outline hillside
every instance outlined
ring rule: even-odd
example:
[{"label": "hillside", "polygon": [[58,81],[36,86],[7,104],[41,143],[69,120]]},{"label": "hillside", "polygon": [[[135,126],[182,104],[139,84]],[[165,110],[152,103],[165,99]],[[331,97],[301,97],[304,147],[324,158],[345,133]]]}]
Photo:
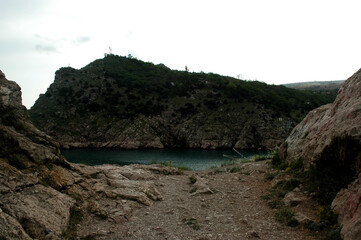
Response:
[{"label": "hillside", "polygon": [[279,144],[286,138],[290,131],[310,110],[334,100],[333,94],[324,93],[322,94],[290,89],[283,86],[268,85],[260,82],[245,81],[210,73],[194,73],[171,70],[162,64],[156,65],[135,59],[113,55],[109,55],[102,59],[97,60],[78,70],[69,67],[59,69],[56,73],[55,81],[50,86],[45,94],[41,95],[29,112],[35,125],[57,140],[65,147],[151,148],[180,147],[212,149],[219,148],[272,148]]}]

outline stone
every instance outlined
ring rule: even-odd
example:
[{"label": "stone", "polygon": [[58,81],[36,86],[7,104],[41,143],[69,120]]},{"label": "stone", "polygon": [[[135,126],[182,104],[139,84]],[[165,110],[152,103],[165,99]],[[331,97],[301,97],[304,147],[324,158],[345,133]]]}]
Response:
[{"label": "stone", "polygon": [[10,215],[19,220],[19,222],[27,233],[33,238],[43,238],[47,235],[52,232],[59,236],[60,236],[62,232],[67,226],[70,214],[70,209],[73,205],[75,201],[67,195],[60,193],[53,189],[45,187],[41,185],[34,185],[36,186],[26,188],[22,191],[12,194],[3,195],[0,201],[3,207],[2,209]]},{"label": "stone", "polygon": [[298,222],[302,225],[304,225],[309,222],[312,221],[310,218],[303,214],[299,212],[298,212],[292,217]]},{"label": "stone", "polygon": [[246,233],[246,237],[249,238],[260,238],[259,234],[255,231],[250,231]]},{"label": "stone", "polygon": [[301,192],[299,188],[297,188],[292,191],[286,194],[283,200],[286,206],[290,207],[295,206],[307,200],[309,198],[302,192]]},{"label": "stone", "polygon": [[205,178],[197,177],[196,176],[197,181],[192,185],[192,192],[191,194],[192,196],[200,194],[213,194],[214,192],[209,188],[207,180]]}]

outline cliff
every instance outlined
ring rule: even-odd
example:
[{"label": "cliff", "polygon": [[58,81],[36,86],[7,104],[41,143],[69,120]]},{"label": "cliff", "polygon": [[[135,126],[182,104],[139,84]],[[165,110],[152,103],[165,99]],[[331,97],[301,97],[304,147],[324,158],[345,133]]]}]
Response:
[{"label": "cliff", "polygon": [[309,110],[331,101],[332,95],[300,91],[280,86],[269,85],[254,81],[244,81],[220,75],[171,70],[162,64],[156,65],[131,58],[109,55],[103,59],[96,60],[82,69],[62,68],[56,72],[55,80],[44,94],[40,96],[29,112],[34,124],[61,143],[63,147],[125,148],[129,149],[142,148],[172,148],[176,147],[214,149],[218,148],[263,149],[270,149],[280,144],[288,135],[295,124],[300,121]]},{"label": "cliff", "polygon": [[322,106],[310,112],[302,122],[295,127],[290,135],[280,149],[281,156],[289,161],[295,161],[302,158],[304,164],[308,167],[315,170],[317,174],[314,179],[319,185],[318,195],[327,203],[333,201],[332,205],[339,213],[339,221],[343,227],[341,232],[345,239],[358,239],[361,234],[361,195],[359,189],[361,189],[360,181],[361,161],[361,70],[359,70],[346,81],[342,86],[334,102],[330,104]]},{"label": "cliff", "polygon": [[26,108],[21,104],[21,94],[20,87],[14,82],[7,80],[0,70],[0,213],[0,239],[72,239],[78,237],[89,237],[94,238],[105,235],[116,225],[128,220],[134,210],[162,199],[153,181],[157,177],[157,173],[175,174],[176,170],[159,166],[141,166],[135,165],[122,167],[105,165],[96,167],[90,167],[68,163],[60,153],[59,144],[50,137],[33,126],[27,116]]}]

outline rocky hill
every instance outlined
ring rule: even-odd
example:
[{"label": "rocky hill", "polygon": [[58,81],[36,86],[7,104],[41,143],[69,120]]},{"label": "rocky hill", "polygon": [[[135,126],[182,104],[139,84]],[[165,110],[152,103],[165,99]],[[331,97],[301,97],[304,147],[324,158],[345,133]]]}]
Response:
[{"label": "rocky hill", "polygon": [[291,162],[301,159],[306,166],[313,172],[313,180],[317,185],[317,196],[323,203],[328,204],[332,203],[333,207],[339,212],[339,220],[343,227],[341,232],[345,239],[359,239],[361,235],[361,152],[361,68],[342,85],[334,102],[320,107],[310,112],[302,122],[295,127],[280,150],[281,156]]},{"label": "rocky hill", "polygon": [[96,60],[80,70],[69,68],[62,68],[56,72],[55,81],[50,86],[45,94],[41,95],[29,112],[35,125],[57,140],[65,147],[150,148],[168,148],[179,147],[211,149],[236,147],[244,149],[255,148],[269,149],[278,145],[287,137],[291,130],[305,115],[308,111],[333,100],[332,94],[321,94],[295,90],[280,86],[269,85],[259,82],[243,81],[229,77],[220,76],[215,74],[195,73],[171,70],[162,64],[156,65],[131,58],[109,55],[102,59]]}]

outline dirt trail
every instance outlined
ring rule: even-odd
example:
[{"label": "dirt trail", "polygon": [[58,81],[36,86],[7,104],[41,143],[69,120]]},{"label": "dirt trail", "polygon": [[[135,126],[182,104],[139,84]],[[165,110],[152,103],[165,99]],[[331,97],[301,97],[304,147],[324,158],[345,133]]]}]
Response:
[{"label": "dirt trail", "polygon": [[[267,193],[271,183],[265,180],[265,174],[269,169],[267,162],[250,162],[228,168],[234,167],[234,173],[219,170],[211,170],[195,172],[187,172],[183,175],[176,175],[170,176],[160,175],[156,182],[164,200],[155,203],[151,206],[142,208],[133,215],[129,222],[119,228],[118,236],[112,239],[143,239],[168,239],[172,240],[181,239],[209,240],[218,239],[290,239],[318,239],[311,236],[309,231],[300,226],[292,228],[278,222],[275,218],[274,210],[269,207],[261,197]],[[195,184],[190,184],[190,177],[198,179]]]}]

